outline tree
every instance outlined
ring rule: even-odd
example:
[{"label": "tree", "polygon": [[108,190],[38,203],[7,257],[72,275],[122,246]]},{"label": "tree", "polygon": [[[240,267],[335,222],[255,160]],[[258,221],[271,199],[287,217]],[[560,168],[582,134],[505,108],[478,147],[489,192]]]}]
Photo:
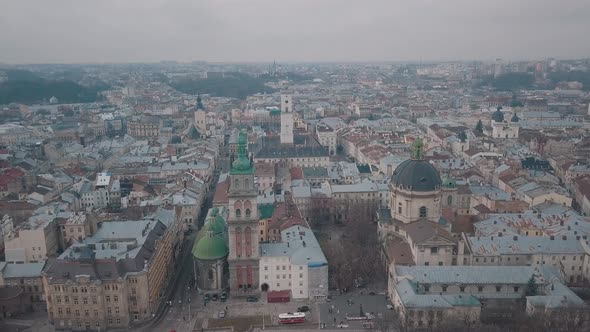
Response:
[{"label": "tree", "polygon": [[534,296],[538,295],[538,286],[535,281],[534,275],[533,274],[529,280],[528,280],[525,292],[526,297],[527,296]]},{"label": "tree", "polygon": [[481,133],[483,133],[483,124],[481,119],[480,119],[477,124],[475,128],[475,131]]},{"label": "tree", "polygon": [[470,105],[470,109],[472,110],[476,110],[480,108],[479,107],[476,103],[471,103]]}]

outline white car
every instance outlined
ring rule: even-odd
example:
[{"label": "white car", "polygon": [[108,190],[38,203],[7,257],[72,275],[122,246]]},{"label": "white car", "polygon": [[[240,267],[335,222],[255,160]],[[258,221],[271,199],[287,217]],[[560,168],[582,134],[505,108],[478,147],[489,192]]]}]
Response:
[{"label": "white car", "polygon": [[224,312],[226,311],[220,311],[218,314],[218,318],[224,318],[226,313]]},{"label": "white car", "polygon": [[346,324],[340,323],[342,324],[338,324],[337,327],[341,329],[346,328],[350,327],[348,326],[350,325]]},{"label": "white car", "polygon": [[387,304],[387,309],[389,310],[393,310],[394,308],[391,304]]}]

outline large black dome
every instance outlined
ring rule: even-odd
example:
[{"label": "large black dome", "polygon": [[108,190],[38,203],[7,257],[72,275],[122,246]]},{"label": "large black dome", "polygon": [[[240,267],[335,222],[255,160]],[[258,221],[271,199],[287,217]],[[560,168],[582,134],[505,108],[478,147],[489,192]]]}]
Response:
[{"label": "large black dome", "polygon": [[402,186],[404,189],[408,190],[421,192],[432,191],[439,189],[442,183],[439,173],[429,162],[422,160],[411,159],[403,162],[393,171],[392,182],[396,187]]}]

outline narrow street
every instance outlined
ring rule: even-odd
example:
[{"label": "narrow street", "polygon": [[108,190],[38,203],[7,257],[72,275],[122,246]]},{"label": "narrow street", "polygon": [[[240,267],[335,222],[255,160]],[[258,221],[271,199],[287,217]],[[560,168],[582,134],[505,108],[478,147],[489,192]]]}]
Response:
[{"label": "narrow street", "polygon": [[[149,325],[139,328],[138,331],[191,331],[196,319],[196,314],[201,307],[203,302],[194,285],[193,278],[193,270],[192,249],[197,232],[196,230],[185,235],[175,272],[171,279],[167,293],[168,295],[158,315]],[[220,170],[229,162],[227,158],[220,157],[219,162],[220,164],[214,172],[209,191],[203,206],[197,225],[199,229],[203,224],[208,211],[212,207],[213,199],[217,184],[220,174]],[[222,157],[226,147],[222,146],[220,152]]]}]

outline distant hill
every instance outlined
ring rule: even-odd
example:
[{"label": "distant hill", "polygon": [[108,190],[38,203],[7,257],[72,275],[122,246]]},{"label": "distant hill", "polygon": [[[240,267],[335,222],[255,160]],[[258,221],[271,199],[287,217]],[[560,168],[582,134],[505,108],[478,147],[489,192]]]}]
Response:
[{"label": "distant hill", "polygon": [[58,99],[60,103],[69,103],[92,102],[97,100],[97,93],[108,88],[107,86],[99,85],[93,87],[83,86],[73,81],[67,80],[53,80],[43,78],[32,72],[24,70],[3,70],[3,76],[7,79],[0,84],[0,104],[8,104],[13,102],[26,103],[33,103],[45,101],[54,96]]},{"label": "distant hill", "polygon": [[264,85],[265,80],[242,74],[232,74],[228,73],[225,77],[221,78],[195,79],[186,79],[170,82],[170,85],[177,90],[189,94],[209,94],[220,97],[229,97],[241,99],[245,99],[249,95],[266,92],[269,93],[275,90]]}]

